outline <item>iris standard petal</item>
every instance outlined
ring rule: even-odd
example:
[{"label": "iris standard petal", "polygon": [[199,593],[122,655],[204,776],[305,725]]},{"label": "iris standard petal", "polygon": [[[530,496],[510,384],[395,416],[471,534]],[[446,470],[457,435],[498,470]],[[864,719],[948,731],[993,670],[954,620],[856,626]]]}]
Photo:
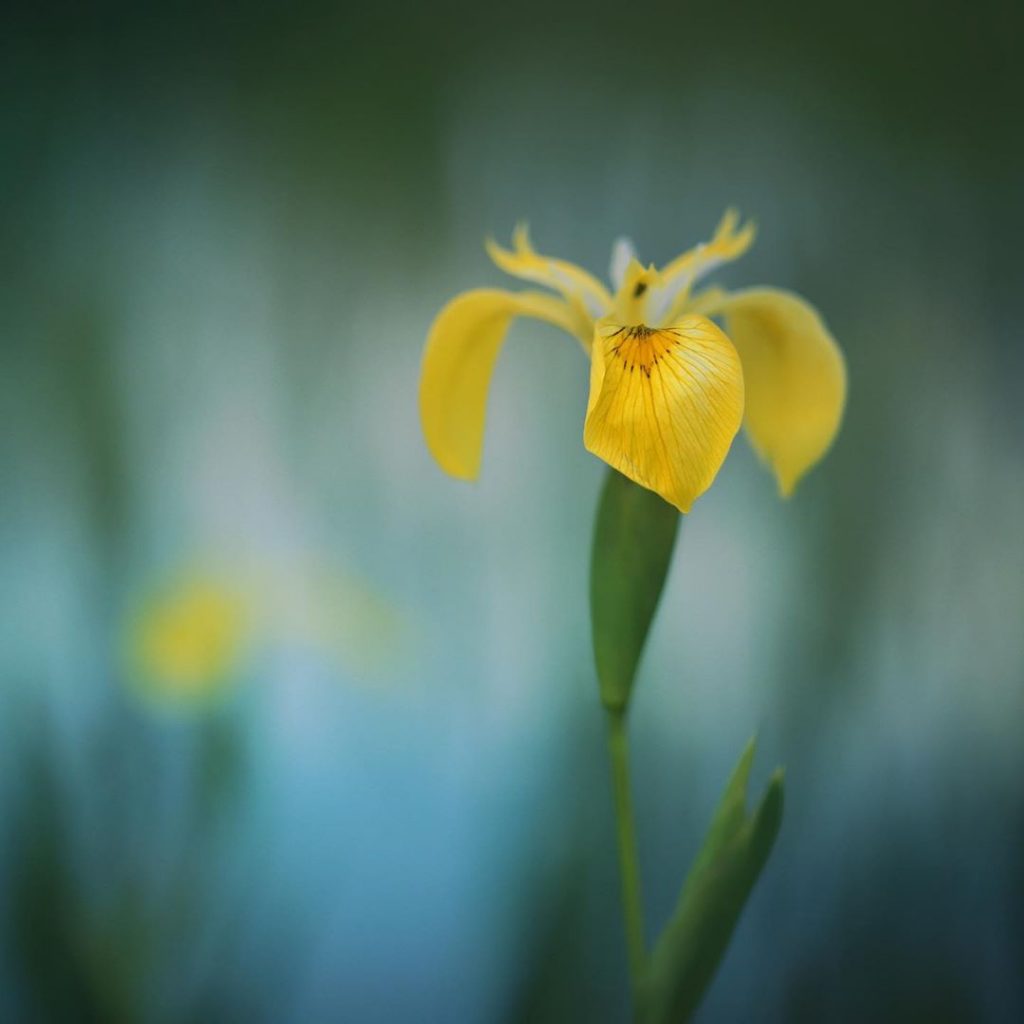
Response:
[{"label": "iris standard petal", "polygon": [[837,433],[842,418],[846,393],[846,370],[841,350],[814,308],[795,294],[768,288],[756,288],[732,293],[722,300],[718,309],[724,316],[726,328],[741,357],[746,388],[745,425],[754,447],[775,472],[781,494],[790,496],[800,478],[825,454]]},{"label": "iris standard petal", "polygon": [[648,312],[648,300],[651,292],[657,288],[661,280],[658,272],[653,265],[646,268],[634,257],[630,261],[625,270],[606,320],[618,324],[638,324],[651,322]]},{"label": "iris standard petal", "polygon": [[617,291],[622,285],[628,268],[637,256],[636,250],[630,238],[621,237],[616,240],[613,246],[609,272],[609,276],[613,289]]},{"label": "iris standard petal", "polygon": [[661,286],[651,300],[651,314],[656,323],[661,316],[667,324],[680,317],[684,308],[688,308],[688,295],[693,285],[718,267],[741,257],[752,245],[756,232],[755,225],[749,221],[737,231],[740,221],[738,211],[729,208],[724,215],[709,242],[700,244],[669,263],[661,270]]},{"label": "iris standard petal", "polygon": [[668,328],[627,327],[599,324],[592,347],[591,386],[583,441],[588,450],[636,482],[653,490],[684,513],[712,483],[741,424],[744,399],[743,376],[739,356],[727,337],[714,323],[701,316],[686,316]]},{"label": "iris standard petal", "polygon": [[552,296],[534,292],[514,293],[496,289],[478,289],[459,294],[441,310],[430,329],[423,357],[420,385],[420,411],[422,427],[428,448],[441,467],[452,476],[471,480],[478,475],[481,460],[487,399],[492,371],[512,318],[522,315],[541,319],[576,335],[583,330],[578,313],[565,302]]},{"label": "iris standard petal", "polygon": [[587,312],[594,318],[605,315],[612,301],[609,292],[598,279],[582,268],[568,261],[538,254],[531,245],[527,227],[521,224],[513,232],[513,250],[506,250],[489,238],[486,243],[487,252],[498,267],[506,273],[554,289],[568,299],[574,297],[582,302]]}]

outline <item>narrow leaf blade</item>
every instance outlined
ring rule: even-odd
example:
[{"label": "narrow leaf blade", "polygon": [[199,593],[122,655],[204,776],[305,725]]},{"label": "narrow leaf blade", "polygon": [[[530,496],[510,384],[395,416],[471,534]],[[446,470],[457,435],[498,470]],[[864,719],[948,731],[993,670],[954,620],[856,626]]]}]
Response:
[{"label": "narrow leaf blade", "polygon": [[645,986],[642,1019],[645,1024],[677,1024],[688,1019],[698,1006],[724,954],[748,898],[770,854],[783,819],[784,776],[781,768],[774,773],[763,797],[752,815],[748,815],[745,808],[747,786],[755,745],[751,739],[736,765],[703,845],[685,881],[675,912],[655,948]]}]

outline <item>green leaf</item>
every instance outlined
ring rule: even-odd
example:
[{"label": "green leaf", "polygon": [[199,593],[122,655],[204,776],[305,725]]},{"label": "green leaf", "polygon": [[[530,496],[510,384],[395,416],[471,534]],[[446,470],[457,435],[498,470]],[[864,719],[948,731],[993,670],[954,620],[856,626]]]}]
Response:
[{"label": "green leaf", "polygon": [[597,513],[591,567],[591,613],[593,645],[602,702],[610,711],[626,710],[641,654],[664,585],[679,525],[679,512],[653,492],[641,487],[612,469],[606,479]]},{"label": "green leaf", "polygon": [[756,743],[751,739],[739,760],[717,810],[703,846],[685,882],[674,915],[656,945],[644,983],[640,1018],[644,1024],[676,1024],[689,1019],[699,1004],[726,949],[746,901],[767,860],[780,826],[783,809],[783,770],[777,768],[757,809],[749,816],[746,810],[747,786]]}]

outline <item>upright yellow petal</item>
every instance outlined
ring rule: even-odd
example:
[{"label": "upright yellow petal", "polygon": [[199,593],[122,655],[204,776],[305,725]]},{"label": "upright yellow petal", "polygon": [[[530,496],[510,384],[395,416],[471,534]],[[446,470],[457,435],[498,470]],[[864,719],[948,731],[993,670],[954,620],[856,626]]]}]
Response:
[{"label": "upright yellow petal", "polygon": [[685,513],[713,481],[741,424],[743,409],[743,376],[739,357],[729,340],[717,326],[701,316],[687,316],[666,329],[599,324],[592,347],[591,384],[584,439],[587,449],[636,482],[652,490]]},{"label": "upright yellow petal", "polygon": [[653,265],[645,268],[634,256],[626,267],[608,315],[608,319],[617,323],[636,324],[651,322],[648,312],[649,297],[657,290],[661,282],[661,276]]},{"label": "upright yellow petal", "polygon": [[652,315],[656,322],[672,323],[688,306],[687,300],[691,288],[697,281],[722,265],[740,258],[752,245],[756,232],[755,224],[749,221],[737,231],[740,221],[738,211],[729,208],[724,215],[709,242],[702,243],[677,258],[662,268],[660,289],[652,299]]},{"label": "upright yellow petal", "polygon": [[800,478],[826,453],[836,435],[842,418],[846,392],[846,369],[841,351],[817,312],[802,298],[782,290],[758,288],[730,294],[720,304],[727,330],[741,356],[746,384],[745,426],[755,448],[774,470],[782,496],[790,496]]},{"label": "upright yellow petal", "polygon": [[539,318],[579,337],[589,326],[568,303],[547,294],[531,292],[513,293],[496,289],[479,289],[460,294],[443,308],[430,329],[423,357],[420,387],[421,423],[428,448],[441,467],[453,476],[471,480],[479,474],[487,399],[492,371],[512,318],[521,315]]},{"label": "upright yellow petal", "polygon": [[611,296],[601,281],[582,268],[571,262],[538,254],[531,245],[527,227],[519,224],[513,234],[513,250],[506,250],[489,238],[486,243],[488,253],[497,266],[506,273],[554,289],[568,299],[579,299],[590,316],[596,318],[606,314],[611,304]]}]

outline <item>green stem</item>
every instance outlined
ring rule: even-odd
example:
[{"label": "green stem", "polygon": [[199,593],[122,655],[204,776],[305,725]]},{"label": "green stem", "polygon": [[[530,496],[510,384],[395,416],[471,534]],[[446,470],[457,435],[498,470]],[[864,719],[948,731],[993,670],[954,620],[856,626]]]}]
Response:
[{"label": "green stem", "polygon": [[623,912],[634,1010],[638,1008],[641,983],[646,969],[647,957],[645,946],[641,886],[629,773],[629,750],[625,711],[609,709],[607,713],[608,747],[612,775],[619,859],[621,872]]}]

